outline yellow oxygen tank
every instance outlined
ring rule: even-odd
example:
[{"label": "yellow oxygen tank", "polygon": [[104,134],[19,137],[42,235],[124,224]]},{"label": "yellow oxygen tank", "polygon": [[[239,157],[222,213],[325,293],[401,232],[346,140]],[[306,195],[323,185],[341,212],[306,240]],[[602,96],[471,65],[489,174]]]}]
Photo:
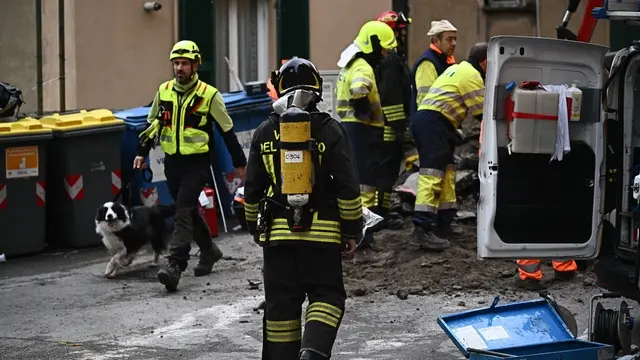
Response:
[{"label": "yellow oxygen tank", "polygon": [[311,142],[311,117],[309,113],[297,107],[291,107],[280,115],[279,129],[280,133],[279,143],[280,147],[281,187],[282,194],[287,196],[287,202],[294,208],[294,228],[299,225],[302,215],[301,208],[308,203],[313,186],[313,167],[312,150],[309,145]]}]

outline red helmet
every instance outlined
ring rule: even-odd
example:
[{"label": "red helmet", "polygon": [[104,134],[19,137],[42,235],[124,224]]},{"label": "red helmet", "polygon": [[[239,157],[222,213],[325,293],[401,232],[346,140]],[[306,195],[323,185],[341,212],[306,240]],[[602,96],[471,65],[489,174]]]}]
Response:
[{"label": "red helmet", "polygon": [[382,13],[378,16],[376,20],[383,22],[390,26],[392,29],[401,28],[405,27],[412,22],[411,18],[407,18],[402,12],[397,13],[397,12],[390,10],[391,11],[386,11]]}]

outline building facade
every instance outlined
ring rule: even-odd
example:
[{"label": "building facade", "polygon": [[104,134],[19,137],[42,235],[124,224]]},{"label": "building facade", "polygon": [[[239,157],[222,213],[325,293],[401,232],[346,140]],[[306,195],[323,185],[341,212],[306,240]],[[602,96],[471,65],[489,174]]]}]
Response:
[{"label": "building facade", "polygon": [[[341,51],[351,42],[362,24],[398,4],[395,0],[304,0],[293,0],[305,4],[309,14],[307,28],[287,21],[293,17],[277,11],[277,0],[162,0],[155,2],[162,7],[156,11],[145,11],[143,0],[23,0],[6,2],[0,15],[0,53],[0,80],[14,84],[22,89],[26,102],[22,110],[27,112],[94,108],[126,108],[149,104],[158,85],[172,75],[168,57],[172,44],[180,39],[190,39],[198,42],[203,54],[202,77],[223,91],[238,90],[243,82],[264,81],[279,63],[278,24],[289,34],[304,34],[289,41],[307,42],[308,54],[321,70],[334,70]],[[487,9],[484,0],[404,0],[413,20],[409,35],[410,59],[415,59],[430,43],[426,34],[432,20],[449,19],[459,30],[456,58],[464,59],[470,46],[496,35],[518,35],[555,37],[555,29],[564,15],[565,1],[553,0],[529,1],[527,7],[504,10]],[[600,22],[592,42],[609,45],[609,22]],[[583,3],[570,26],[575,32],[585,10]]]}]

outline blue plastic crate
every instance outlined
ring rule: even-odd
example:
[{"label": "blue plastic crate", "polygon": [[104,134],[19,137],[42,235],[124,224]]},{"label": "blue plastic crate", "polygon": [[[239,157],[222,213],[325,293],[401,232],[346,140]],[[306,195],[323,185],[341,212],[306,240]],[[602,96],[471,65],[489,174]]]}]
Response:
[{"label": "blue plastic crate", "polygon": [[613,346],[574,339],[567,327],[553,307],[545,299],[499,305],[497,297],[490,307],[441,316],[437,319],[440,326],[466,358],[474,360],[503,359],[534,360],[551,359],[574,360],[614,360],[615,355]]}]

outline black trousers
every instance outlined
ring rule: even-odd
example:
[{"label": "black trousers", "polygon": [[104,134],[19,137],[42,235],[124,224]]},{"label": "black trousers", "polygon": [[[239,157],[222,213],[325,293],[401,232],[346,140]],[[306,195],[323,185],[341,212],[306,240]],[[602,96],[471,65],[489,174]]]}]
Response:
[{"label": "black trousers", "polygon": [[[308,349],[329,359],[343,315],[346,296],[343,282],[341,248],[328,248],[303,244],[272,244],[264,248],[264,278],[266,301],[266,308],[263,320],[263,360],[298,360],[300,350]],[[309,300],[305,315],[305,331],[302,335],[302,306],[307,296]]]},{"label": "black trousers", "polygon": [[384,141],[381,146],[381,161],[380,165],[381,169],[378,175],[378,179],[379,183],[377,188],[378,204],[376,213],[384,218],[389,212],[393,187],[398,177],[403,156],[403,147],[402,143],[394,141]]},{"label": "black trousers", "polygon": [[168,189],[176,205],[175,226],[169,249],[168,261],[177,263],[181,271],[185,270],[190,257],[191,241],[194,240],[200,248],[201,252],[210,251],[213,245],[210,232],[206,223],[199,213],[198,208],[198,202],[199,196],[209,177],[210,166],[208,153],[203,155],[165,155],[165,173]]}]

